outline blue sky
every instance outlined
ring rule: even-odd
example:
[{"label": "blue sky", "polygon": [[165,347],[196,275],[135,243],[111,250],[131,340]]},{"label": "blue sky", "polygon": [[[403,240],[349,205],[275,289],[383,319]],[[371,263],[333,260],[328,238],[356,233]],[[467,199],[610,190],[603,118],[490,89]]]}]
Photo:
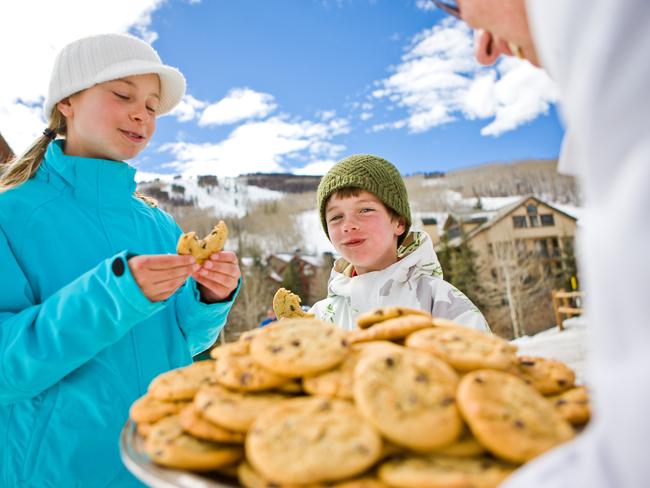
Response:
[{"label": "blue sky", "polygon": [[[188,94],[179,110],[159,120],[158,131],[150,147],[133,162],[142,172],[231,175],[254,171],[283,171],[316,174],[326,171],[335,161],[352,153],[367,152],[378,154],[394,162],[403,173],[454,169],[488,162],[535,158],[552,158],[558,155],[562,131],[553,103],[556,98],[554,85],[543,72],[515,59],[504,60],[494,68],[480,68],[472,59],[472,31],[442,15],[423,0],[168,0],[117,0],[93,3],[93,9],[76,0],[64,0],[43,15],[51,18],[33,33],[7,32],[3,36],[23,37],[22,44],[43,60],[24,74],[42,82],[13,81],[0,95],[0,131],[18,152],[40,131],[44,122],[39,112],[54,52],[74,38],[100,32],[129,32],[152,41],[165,63],[179,67],[188,80]],[[2,7],[2,16],[24,26],[32,0],[23,5]],[[66,6],[81,21],[63,33],[59,28],[47,33],[58,16],[65,20]]]}]

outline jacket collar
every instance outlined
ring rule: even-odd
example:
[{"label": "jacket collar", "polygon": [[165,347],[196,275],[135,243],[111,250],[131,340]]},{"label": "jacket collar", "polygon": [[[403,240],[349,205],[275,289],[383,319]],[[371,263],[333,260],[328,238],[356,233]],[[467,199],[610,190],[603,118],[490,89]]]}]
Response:
[{"label": "jacket collar", "polygon": [[125,162],[65,155],[63,151],[64,140],[55,140],[50,143],[45,154],[44,163],[49,172],[57,174],[65,185],[71,187],[75,197],[87,203],[102,207],[111,206],[127,206],[136,187],[135,176],[136,170]]},{"label": "jacket collar", "polygon": [[[442,278],[442,271],[430,238],[425,231],[411,231],[398,250],[399,261],[384,269],[353,277],[354,279],[366,283],[391,279],[401,283],[404,283],[421,275],[430,275]],[[349,296],[351,290],[349,284],[352,279],[353,266],[343,258],[338,258],[334,264],[328,287],[328,295]]]}]

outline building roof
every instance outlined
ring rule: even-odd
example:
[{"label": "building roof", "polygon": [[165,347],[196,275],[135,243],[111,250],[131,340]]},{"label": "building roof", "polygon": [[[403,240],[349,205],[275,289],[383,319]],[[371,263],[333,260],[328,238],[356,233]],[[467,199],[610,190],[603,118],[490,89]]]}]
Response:
[{"label": "building roof", "polygon": [[[577,221],[575,217],[540,199],[532,195],[527,195],[517,201],[499,208],[495,211],[489,212],[490,217],[480,225],[469,232],[468,231],[467,238],[471,239],[480,233],[490,228],[505,218],[518,208],[525,204],[528,200],[533,200],[552,209],[556,212],[565,216],[570,219]],[[460,237],[456,237],[450,240],[448,246],[455,247],[461,244]],[[461,218],[462,223],[468,221]]]}]

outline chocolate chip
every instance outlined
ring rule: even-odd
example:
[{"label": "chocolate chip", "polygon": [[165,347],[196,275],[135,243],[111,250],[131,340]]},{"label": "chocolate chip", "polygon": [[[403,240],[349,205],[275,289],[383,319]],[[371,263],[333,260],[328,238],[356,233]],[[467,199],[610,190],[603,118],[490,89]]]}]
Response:
[{"label": "chocolate chip", "polygon": [[560,380],[557,380],[558,385],[561,386],[565,386],[567,383],[567,381],[563,379],[558,379]]},{"label": "chocolate chip", "polygon": [[418,403],[418,398],[416,395],[412,394],[410,394],[407,399],[409,404],[414,405]]},{"label": "chocolate chip", "polygon": [[485,383],[484,382],[482,378],[478,376],[473,380],[477,383],[481,384]]},{"label": "chocolate chip", "polygon": [[205,402],[202,407],[203,409],[207,409],[211,407],[213,404],[212,400]]},{"label": "chocolate chip", "polygon": [[441,405],[444,407],[448,406],[454,402],[454,397],[451,397],[449,396],[442,399]]},{"label": "chocolate chip", "polygon": [[291,311],[295,311],[296,310],[294,306],[293,305],[289,305],[289,307]]},{"label": "chocolate chip", "polygon": [[342,339],[341,341],[341,345],[344,347],[348,347],[349,345],[348,341],[346,339]]},{"label": "chocolate chip", "polygon": [[521,362],[520,360],[520,365],[525,366],[533,366],[537,363],[535,361],[529,360],[522,360]]},{"label": "chocolate chip", "polygon": [[374,315],[382,317],[381,316],[383,315],[383,311],[381,310],[376,310],[374,313]]},{"label": "chocolate chip", "polygon": [[393,367],[395,363],[394,359],[390,357],[386,357],[385,360],[387,367],[391,368],[392,367]]},{"label": "chocolate chip", "polygon": [[300,345],[300,341],[298,340],[293,340],[292,342],[291,340],[291,345],[293,345],[295,347],[299,347]]},{"label": "chocolate chip", "polygon": [[281,346],[271,346],[271,349],[270,349],[273,354],[275,354],[281,351],[282,351],[283,347]]},{"label": "chocolate chip", "polygon": [[514,423],[515,427],[520,428],[518,429],[523,429],[525,426],[524,422],[520,420],[516,420]]},{"label": "chocolate chip", "polygon": [[558,406],[563,405],[569,403],[564,399],[558,399],[555,404]]},{"label": "chocolate chip", "polygon": [[362,445],[358,445],[355,447],[358,452],[365,455],[369,453],[370,452],[368,448],[366,446]]},{"label": "chocolate chip", "polygon": [[429,378],[427,374],[422,372],[421,372],[416,375],[415,380],[417,382],[427,383]]},{"label": "chocolate chip", "polygon": [[327,411],[331,409],[331,406],[329,401],[323,401],[319,406],[318,411]]},{"label": "chocolate chip", "polygon": [[251,375],[249,373],[245,372],[240,375],[240,384],[243,385],[247,385],[251,379]]}]

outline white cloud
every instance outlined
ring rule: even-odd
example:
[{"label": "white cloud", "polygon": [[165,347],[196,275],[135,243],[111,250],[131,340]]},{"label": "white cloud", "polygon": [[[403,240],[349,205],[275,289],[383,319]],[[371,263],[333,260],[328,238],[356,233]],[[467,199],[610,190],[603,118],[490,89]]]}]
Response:
[{"label": "white cloud", "polygon": [[236,88],[230,90],[226,97],[213,104],[207,106],[203,112],[199,120],[199,126],[220,125],[231,124],[244,120],[254,118],[262,118],[267,116],[277,108],[272,95],[265,93],[255,91],[248,88]]},{"label": "white cloud", "polygon": [[[90,2],[86,0],[59,0],[55,2],[46,2],[39,0],[23,0],[14,2],[2,2],[2,27],[0,31],[0,45],[4,46],[2,57],[3,66],[11,68],[3,73],[0,95],[0,130],[16,152],[22,152],[26,147],[24,134],[31,132],[39,133],[44,127],[44,117],[33,116],[39,111],[46,93],[51,70],[55,55],[66,44],[80,37],[105,32],[126,32],[130,29],[150,42],[156,38],[156,33],[149,31],[151,15],[165,0],[113,0],[109,2]],[[20,114],[18,121],[6,116]],[[28,124],[19,129],[18,123]]]},{"label": "white cloud", "polygon": [[15,103],[0,106],[0,132],[15,153],[19,155],[26,151],[30,146],[42,132],[45,128],[45,123],[42,117],[42,109],[40,105],[33,106],[21,103]]},{"label": "white cloud", "polygon": [[406,109],[407,115],[405,119],[373,125],[372,131],[399,128],[406,125],[411,132],[424,132],[436,126],[454,121],[460,117],[484,119],[494,117],[493,121],[482,129],[481,134],[495,136],[527,122],[548,111],[549,105],[557,100],[557,92],[553,83],[545,72],[534,67],[530,63],[513,58],[504,58],[494,67],[484,67],[478,64],[474,58],[473,37],[471,30],[463,23],[447,17],[439,24],[416,35],[391,76],[376,83],[377,87],[371,95],[377,99],[388,99],[393,105]]},{"label": "white cloud", "polygon": [[416,0],[416,7],[419,9],[427,11],[431,11],[436,9],[436,7],[434,4],[431,0]]},{"label": "white cloud", "polygon": [[198,112],[206,106],[206,102],[201,101],[188,94],[186,94],[181,101],[168,115],[175,116],[179,122],[187,122],[192,120],[198,116]]},{"label": "white cloud", "polygon": [[295,174],[302,175],[323,175],[333,167],[337,162],[336,160],[319,160],[310,163],[302,168],[296,169],[292,172]]},{"label": "white cloud", "polygon": [[329,120],[335,117],[336,115],[336,111],[334,110],[322,110],[324,111],[320,111],[316,114],[321,120],[325,121]]},{"label": "white cloud", "polygon": [[260,171],[265,172],[287,171],[296,161],[305,160],[310,161],[334,157],[340,153],[344,148],[329,141],[335,136],[349,132],[348,122],[342,119],[332,119],[325,123],[302,120],[293,121],[284,116],[275,116],[266,120],[249,122],[235,128],[224,141],[216,143],[206,143],[200,144],[183,142],[167,143],[158,150],[162,152],[168,151],[175,157],[175,161],[169,164],[176,172],[189,175],[215,174],[219,176],[235,176],[240,174]]}]

